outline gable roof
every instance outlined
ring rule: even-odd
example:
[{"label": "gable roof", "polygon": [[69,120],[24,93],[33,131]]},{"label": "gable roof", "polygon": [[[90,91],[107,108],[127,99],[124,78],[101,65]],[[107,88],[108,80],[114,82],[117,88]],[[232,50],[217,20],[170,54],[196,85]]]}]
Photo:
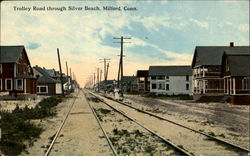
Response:
[{"label": "gable roof", "polygon": [[54,75],[56,74],[54,69],[45,69],[46,72],[52,77],[56,76]]},{"label": "gable roof", "polygon": [[234,52],[241,53],[245,53],[249,52],[249,46],[236,46],[232,47],[228,46],[196,46],[192,62],[192,67],[199,65],[221,65],[222,61],[222,56],[225,51],[230,51],[234,50]]},{"label": "gable roof", "polygon": [[40,67],[36,66],[32,68],[34,68],[34,69],[38,71],[38,72],[42,74],[43,75],[39,77],[37,81],[39,83],[57,83],[61,81],[58,81],[50,77],[50,76],[46,71],[46,70]]},{"label": "gable roof", "polygon": [[25,50],[24,46],[0,46],[0,63],[15,63],[17,62],[20,55],[24,50],[25,52]]},{"label": "gable roof", "polygon": [[188,76],[192,75],[192,70],[191,66],[150,66],[149,69],[149,75],[152,76],[162,75],[173,76],[183,76],[190,75]]},{"label": "gable roof", "polygon": [[231,55],[227,56],[227,57],[229,65],[230,75],[233,76],[250,76],[250,55]]},{"label": "gable roof", "polygon": [[123,80],[122,78],[124,84],[125,83],[130,83],[134,81],[135,79],[136,81],[136,76],[123,76]]},{"label": "gable roof", "polygon": [[148,72],[150,71],[147,70],[137,70],[137,72],[136,76],[139,77],[144,77],[148,76]]}]

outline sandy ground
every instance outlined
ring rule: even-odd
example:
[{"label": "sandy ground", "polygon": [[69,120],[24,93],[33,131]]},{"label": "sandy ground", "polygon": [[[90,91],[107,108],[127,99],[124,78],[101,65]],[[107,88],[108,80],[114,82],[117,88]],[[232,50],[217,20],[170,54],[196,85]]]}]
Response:
[{"label": "sandy ground", "polygon": [[[103,127],[107,133],[110,139],[113,140],[113,144],[118,154],[124,156],[129,155],[142,156],[157,155],[161,156],[168,155],[179,155],[177,152],[168,145],[163,142],[158,138],[157,137],[152,135],[147,131],[128,119],[116,112],[106,105],[100,102],[96,103],[97,102],[90,102],[92,106],[96,111],[98,115],[101,119],[101,123]],[[106,111],[109,110],[108,112],[104,113],[102,113],[102,111]],[[117,130],[117,133],[115,133],[115,130]]]},{"label": "sandy ground", "polygon": [[[62,129],[50,154],[52,156],[71,156],[69,155],[76,156],[96,156],[101,155],[108,156],[112,154],[105,139],[98,137],[103,135],[101,131],[98,126],[98,125],[85,100],[81,91],[77,98],[69,116],[64,125]],[[24,152],[20,155],[29,155],[33,156],[44,155],[46,151],[50,144],[51,140],[50,138],[56,133],[61,123],[74,99],[75,98],[70,98],[59,104],[56,108],[57,110],[57,114],[55,117],[43,119],[44,120],[34,121],[42,126],[45,130],[33,145],[27,149],[29,154]]]},{"label": "sandy ground", "polygon": [[11,110],[15,109],[16,105],[17,105],[21,108],[25,107],[27,105],[29,108],[34,107],[35,107],[35,105],[39,103],[42,99],[49,97],[47,96],[36,96],[38,97],[34,100],[29,100],[31,101],[27,100],[6,100],[2,101],[1,99],[0,104],[0,110],[4,110],[13,111]]},{"label": "sandy ground", "polygon": [[[115,107],[136,119],[136,120],[141,122],[142,124],[155,131],[159,134],[170,140],[176,144],[177,145],[181,145],[185,147],[183,148],[193,152],[194,152],[195,155],[199,155],[203,154],[208,155],[214,155],[218,154],[227,155],[240,155],[239,153],[235,152],[224,147],[216,144],[212,141],[206,140],[203,136],[195,135],[191,133],[187,130],[178,128],[178,127],[168,124],[158,120],[159,121],[156,120],[152,117],[145,115],[142,114],[132,110],[127,107],[118,104],[111,101],[107,99],[104,100],[111,104]],[[151,105],[152,103],[156,106],[157,101],[151,101]],[[186,108],[185,111],[189,111]],[[183,116],[182,113],[181,116]]]},{"label": "sandy ground", "polygon": [[125,101],[129,103],[134,106],[156,114],[176,122],[181,123],[197,130],[203,131],[208,134],[211,134],[219,138],[233,143],[246,148],[250,149],[249,136],[249,128],[250,106],[241,106],[231,105],[220,103],[194,103],[186,101],[163,100],[143,97],[131,95],[127,95]]}]

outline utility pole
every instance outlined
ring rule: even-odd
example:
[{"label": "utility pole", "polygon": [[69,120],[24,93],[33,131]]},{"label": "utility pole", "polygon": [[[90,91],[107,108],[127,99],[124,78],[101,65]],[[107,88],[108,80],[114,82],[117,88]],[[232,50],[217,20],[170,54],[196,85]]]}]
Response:
[{"label": "utility pole", "polygon": [[[102,60],[103,60],[104,66],[104,78],[105,82],[107,80],[106,76],[107,74],[106,71],[107,73],[107,68],[106,63],[111,59],[105,58],[103,59],[99,59]],[[101,62],[100,61],[100,63],[101,63]]]},{"label": "utility pole", "polygon": [[97,83],[98,87],[97,91],[99,92],[99,66],[97,69]]},{"label": "utility pole", "polygon": [[59,48],[57,48],[58,60],[59,64],[60,74],[61,84],[62,96],[65,97],[64,92],[63,83],[63,79],[62,72],[60,59]]},{"label": "utility pole", "polygon": [[107,69],[105,77],[105,80],[107,80],[108,75],[109,63],[107,65]]},{"label": "utility pole", "polygon": [[122,36],[120,37],[122,38],[112,38],[114,39],[118,39],[122,41],[118,42],[113,42],[116,43],[120,43],[121,45],[121,49],[120,58],[119,67],[118,76],[117,83],[119,88],[119,77],[121,77],[120,80],[121,81],[120,84],[121,84],[120,87],[121,97],[123,97],[123,56],[124,58],[123,51],[123,44],[126,43],[131,43],[129,42],[125,42],[122,40],[127,39],[132,39],[130,38],[126,38]]},{"label": "utility pole", "polygon": [[102,75],[102,68],[100,71],[100,81],[101,83]]},{"label": "utility pole", "polygon": [[69,77],[68,73],[68,69],[67,60],[66,62],[66,66],[67,78],[67,82],[68,80],[68,75]]}]

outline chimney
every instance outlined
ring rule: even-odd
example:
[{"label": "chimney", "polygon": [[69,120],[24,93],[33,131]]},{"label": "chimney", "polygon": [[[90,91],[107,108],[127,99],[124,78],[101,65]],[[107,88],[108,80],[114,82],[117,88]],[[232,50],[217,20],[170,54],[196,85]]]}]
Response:
[{"label": "chimney", "polygon": [[234,42],[230,42],[230,47],[234,47]]}]

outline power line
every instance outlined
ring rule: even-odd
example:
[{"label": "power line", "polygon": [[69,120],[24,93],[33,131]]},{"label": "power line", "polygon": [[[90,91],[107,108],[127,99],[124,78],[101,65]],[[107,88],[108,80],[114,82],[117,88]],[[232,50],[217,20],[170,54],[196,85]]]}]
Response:
[{"label": "power line", "polygon": [[[126,43],[131,43],[129,42],[124,42],[125,39],[132,39],[129,37],[125,37],[121,36],[120,38],[115,38],[115,37],[112,39],[118,39],[122,41],[118,42],[114,42],[117,43],[121,43],[121,47],[120,58],[119,66],[118,75],[117,83],[117,87],[120,88],[121,96],[122,98],[123,96],[123,56],[124,58],[123,51],[123,44]],[[121,82],[120,83],[119,85],[119,78]]]}]

